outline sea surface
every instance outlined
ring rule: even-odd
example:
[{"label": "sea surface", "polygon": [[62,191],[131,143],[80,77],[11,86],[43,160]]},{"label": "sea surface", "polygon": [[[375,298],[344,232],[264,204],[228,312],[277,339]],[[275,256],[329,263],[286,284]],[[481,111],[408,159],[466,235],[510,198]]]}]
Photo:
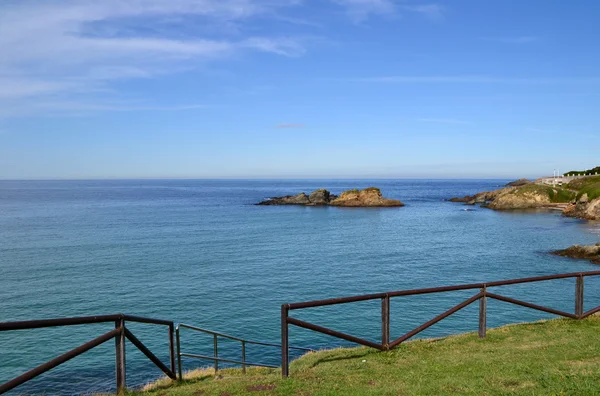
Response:
[{"label": "sea surface", "polygon": [[[8,321],[121,313],[159,318],[195,325],[249,339],[280,343],[280,304],[376,292],[449,285],[599,269],[590,263],[551,256],[549,250],[599,241],[600,225],[560,216],[559,212],[500,212],[444,201],[448,198],[500,187],[506,180],[116,180],[112,181],[0,181],[0,321]],[[114,328],[113,323],[74,327],[0,332],[0,384]],[[110,341],[16,389],[18,393],[74,394],[114,390],[114,342]],[[269,197],[327,188],[333,193],[371,186],[380,187],[384,196],[403,200],[405,208],[357,208],[256,206],[252,204]],[[380,301],[373,301],[290,312],[295,317],[378,342],[381,336]],[[393,298],[391,305],[391,335],[394,339],[475,294],[476,290]],[[575,281],[571,279],[504,287],[494,292],[563,310],[573,311]],[[488,326],[547,318],[551,315],[492,300],[488,302]],[[477,330],[478,306],[474,304],[418,335],[430,337]],[[161,376],[161,372],[129,343],[127,347],[127,385],[137,386]],[[130,324],[131,331],[164,361],[168,362],[168,333],[165,327],[143,324]],[[291,326],[290,344],[315,348],[328,348],[351,345],[344,341]],[[182,352],[212,354],[212,337],[181,330]],[[248,346],[247,360],[280,365],[280,351],[276,348]],[[600,304],[600,279],[586,279],[586,310]],[[239,360],[240,344],[219,340],[219,356]],[[211,365],[209,361],[183,359],[184,370]]]}]

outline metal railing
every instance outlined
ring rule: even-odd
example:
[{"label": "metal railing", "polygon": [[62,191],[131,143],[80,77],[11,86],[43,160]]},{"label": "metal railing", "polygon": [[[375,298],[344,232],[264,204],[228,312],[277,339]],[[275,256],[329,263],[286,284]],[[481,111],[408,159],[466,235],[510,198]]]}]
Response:
[{"label": "metal railing", "polygon": [[[393,348],[474,302],[479,300],[479,336],[483,338],[486,334],[487,297],[524,307],[574,319],[582,319],[600,311],[600,305],[584,313],[584,277],[600,275],[600,271],[590,271],[588,272],[570,273],[490,282],[441,287],[397,291],[305,302],[281,305],[281,341],[282,376],[286,378],[289,374],[289,328],[290,324],[383,351]],[[381,343],[374,342],[294,318],[289,316],[289,311],[294,310],[364,301],[381,299]],[[474,289],[479,289],[478,293],[468,299],[435,317],[398,338],[390,342],[390,299],[395,297]],[[493,287],[545,281],[568,278],[576,278],[575,293],[575,313],[570,313],[489,292],[488,288]]]},{"label": "metal railing", "polygon": [[[92,324],[112,322],[116,325],[114,329],[49,361],[5,383],[0,385],[0,395],[88,351],[114,338],[115,342],[116,368],[116,388],[119,393],[126,389],[126,364],[125,339],[127,339],[170,378],[176,379],[174,343],[174,322],[155,319],[122,314],[37,320],[0,323],[0,331],[8,331]],[[170,369],[147,348],[126,326],[126,321],[169,326]]]},{"label": "metal railing", "polygon": [[[215,374],[219,369],[219,362],[235,364],[242,366],[242,371],[245,375],[247,366],[252,366],[272,368],[280,368],[277,366],[261,363],[248,362],[246,359],[246,345],[257,345],[271,347],[281,348],[280,344],[252,341],[197,327],[185,324],[179,324],[175,329],[176,336],[177,352],[179,375],[179,380],[183,379],[181,358],[184,357],[209,360],[214,362],[214,366]],[[208,334],[213,336],[213,356],[187,353],[181,352],[180,332],[180,328],[184,328],[203,333]],[[218,353],[218,338],[223,338],[239,342],[241,343],[241,360],[237,360],[221,358]],[[308,352],[313,351],[313,349],[290,346],[287,348]]]}]

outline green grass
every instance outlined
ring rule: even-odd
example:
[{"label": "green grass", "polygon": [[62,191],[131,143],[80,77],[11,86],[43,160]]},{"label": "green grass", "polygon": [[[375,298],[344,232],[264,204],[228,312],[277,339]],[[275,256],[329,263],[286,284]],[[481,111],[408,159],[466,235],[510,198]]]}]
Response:
[{"label": "green grass", "polygon": [[600,394],[600,317],[594,316],[581,321],[562,319],[503,327],[488,331],[487,339],[479,339],[476,333],[472,333],[440,339],[431,339],[408,342],[389,352],[380,352],[365,348],[341,349],[311,353],[293,362],[290,369],[291,375],[289,379],[282,380],[278,369],[250,369],[244,376],[239,369],[222,370],[216,379],[209,371],[199,372],[195,378],[186,380],[177,385],[168,385],[166,381],[155,389],[147,392],[132,392],[131,395],[228,395],[251,394],[307,395],[403,395],[426,394],[433,395],[455,393],[478,395],[487,394]]},{"label": "green grass", "polygon": [[566,185],[567,188],[575,190],[579,190],[585,187],[596,183],[600,183],[600,176],[588,176],[590,177],[586,177],[578,179],[573,180]]},{"label": "green grass", "polygon": [[574,180],[567,184],[567,188],[578,190],[577,195],[577,200],[585,193],[587,193],[590,200],[600,197],[600,176],[591,176],[583,178]]}]

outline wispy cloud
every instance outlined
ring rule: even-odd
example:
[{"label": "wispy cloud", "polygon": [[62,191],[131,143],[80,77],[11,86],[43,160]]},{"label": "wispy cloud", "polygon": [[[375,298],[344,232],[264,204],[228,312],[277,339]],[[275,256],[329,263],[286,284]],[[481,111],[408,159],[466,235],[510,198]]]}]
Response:
[{"label": "wispy cloud", "polygon": [[433,20],[437,20],[442,19],[444,15],[445,9],[444,7],[438,4],[425,4],[423,5],[403,5],[402,8],[404,10],[421,14],[428,18]]},{"label": "wispy cloud", "polygon": [[444,7],[438,4],[408,4],[393,0],[330,0],[334,3],[344,7],[348,15],[356,22],[361,22],[373,15],[382,15],[391,16],[403,12],[420,14],[431,19],[439,19],[443,17]]},{"label": "wispy cloud", "polygon": [[348,80],[354,82],[394,84],[532,84],[551,85],[574,84],[600,84],[600,77],[583,77],[577,78],[573,77],[551,77],[547,78],[529,77],[501,77],[495,76],[465,75],[447,76],[449,75],[426,76],[396,75],[394,76],[380,76],[353,78]]},{"label": "wispy cloud", "polygon": [[[22,0],[0,5],[0,47],[6,56],[0,57],[0,107],[16,106],[22,110],[28,106],[34,109],[36,100],[63,99],[73,94],[82,95],[110,90],[115,80],[147,78],[195,67],[200,63],[221,59],[245,51],[253,51],[291,57],[300,56],[305,52],[301,38],[292,37],[262,36],[231,37],[226,34],[206,35],[192,27],[210,23],[218,24],[240,23],[251,18],[261,17],[298,4],[299,0],[183,0],[66,0],[59,2],[47,2],[39,0]],[[196,17],[196,23],[182,35],[180,25],[172,23],[173,19]]]},{"label": "wispy cloud", "polygon": [[531,43],[535,42],[539,40],[539,38],[534,36],[516,36],[514,37],[483,37],[482,39],[486,41],[511,44],[524,44]]},{"label": "wispy cloud", "polygon": [[418,121],[425,122],[433,123],[452,124],[470,124],[470,122],[462,120],[447,118],[419,118]]},{"label": "wispy cloud", "polygon": [[302,123],[283,123],[275,126],[277,128],[304,128],[306,125]]}]

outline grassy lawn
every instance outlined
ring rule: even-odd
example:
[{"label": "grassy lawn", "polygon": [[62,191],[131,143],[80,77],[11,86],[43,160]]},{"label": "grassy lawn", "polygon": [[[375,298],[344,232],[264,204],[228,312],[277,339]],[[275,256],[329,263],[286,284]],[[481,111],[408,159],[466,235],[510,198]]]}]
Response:
[{"label": "grassy lawn", "polygon": [[131,392],[135,395],[229,395],[252,394],[311,395],[396,395],[461,393],[477,395],[486,394],[600,394],[600,317],[594,316],[581,321],[562,319],[510,326],[489,330],[486,339],[479,339],[476,333],[472,333],[439,339],[417,340],[403,344],[393,351],[381,352],[366,348],[341,349],[311,353],[293,362],[290,368],[291,376],[285,380],[281,379],[280,370],[262,369],[250,369],[244,376],[239,369],[222,370],[216,378],[211,371],[197,371],[179,385],[171,385],[166,380],[148,392]]},{"label": "grassy lawn", "polygon": [[511,194],[520,195],[534,194],[543,195],[547,195],[552,203],[566,203],[570,202],[575,198],[576,194],[574,191],[569,190],[558,187],[554,187],[545,185],[537,184],[530,184],[528,185],[522,186],[515,189]]}]

